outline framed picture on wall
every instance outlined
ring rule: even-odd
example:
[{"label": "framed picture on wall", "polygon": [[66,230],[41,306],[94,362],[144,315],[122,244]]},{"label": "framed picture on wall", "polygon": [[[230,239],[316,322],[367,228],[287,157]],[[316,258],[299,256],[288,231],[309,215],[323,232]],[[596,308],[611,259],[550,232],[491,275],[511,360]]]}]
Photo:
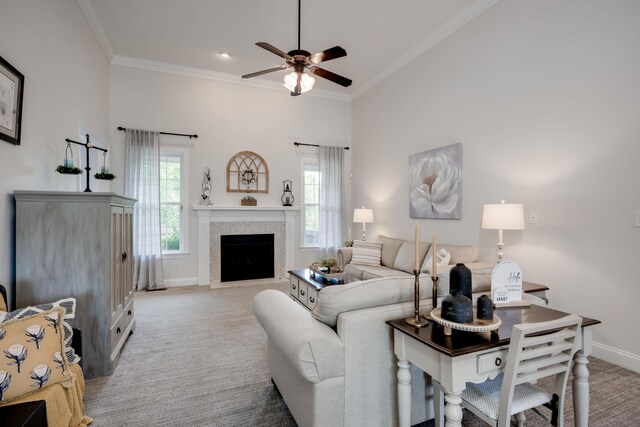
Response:
[{"label": "framed picture on wall", "polygon": [[462,180],[461,143],[450,145],[415,154],[409,156],[409,186],[410,218],[455,219],[461,219],[462,192],[461,188]]},{"label": "framed picture on wall", "polygon": [[16,145],[20,145],[22,106],[24,83],[24,76],[3,58],[0,56],[0,138]]}]

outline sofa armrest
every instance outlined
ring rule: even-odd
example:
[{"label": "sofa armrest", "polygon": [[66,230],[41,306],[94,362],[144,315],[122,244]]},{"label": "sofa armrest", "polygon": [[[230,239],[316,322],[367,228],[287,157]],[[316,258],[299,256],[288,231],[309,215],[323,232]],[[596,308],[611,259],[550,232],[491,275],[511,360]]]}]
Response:
[{"label": "sofa armrest", "polygon": [[308,381],[317,383],[327,379],[344,376],[344,347],[341,340],[332,328],[314,319],[309,311],[304,308],[284,293],[276,290],[266,290],[257,294],[253,301],[253,313],[267,334],[270,345],[275,345],[299,374]]},{"label": "sofa armrest", "polygon": [[351,247],[341,247],[337,249],[337,256],[339,264],[339,268],[343,271],[346,265],[350,262],[352,258],[353,248]]}]

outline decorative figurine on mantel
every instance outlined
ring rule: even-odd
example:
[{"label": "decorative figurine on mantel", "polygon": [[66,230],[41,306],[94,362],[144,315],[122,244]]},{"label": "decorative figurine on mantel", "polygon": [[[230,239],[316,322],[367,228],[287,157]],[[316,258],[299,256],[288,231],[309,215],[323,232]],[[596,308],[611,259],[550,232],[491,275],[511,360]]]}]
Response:
[{"label": "decorative figurine on mantel", "polygon": [[202,181],[201,186],[201,199],[203,205],[210,205],[212,204],[210,196],[211,191],[212,187],[211,182],[210,168],[206,167],[204,172]]}]

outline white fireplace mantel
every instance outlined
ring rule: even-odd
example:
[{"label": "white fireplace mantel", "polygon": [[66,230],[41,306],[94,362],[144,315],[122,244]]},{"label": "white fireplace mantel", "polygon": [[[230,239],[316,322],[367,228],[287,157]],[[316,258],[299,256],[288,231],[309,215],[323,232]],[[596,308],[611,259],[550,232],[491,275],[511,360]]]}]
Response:
[{"label": "white fireplace mantel", "polygon": [[210,285],[210,261],[211,257],[210,248],[210,224],[215,222],[274,221],[285,222],[285,271],[293,270],[295,259],[295,221],[301,210],[300,206],[228,206],[203,205],[194,205],[193,207],[198,217],[198,284],[203,285]]}]

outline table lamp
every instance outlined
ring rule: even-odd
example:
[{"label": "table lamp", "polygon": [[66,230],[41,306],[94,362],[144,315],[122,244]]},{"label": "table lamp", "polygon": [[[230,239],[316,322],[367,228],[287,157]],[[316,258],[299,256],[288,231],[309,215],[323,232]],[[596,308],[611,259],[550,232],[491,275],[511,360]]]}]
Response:
[{"label": "table lamp", "polygon": [[490,229],[499,231],[499,236],[497,246],[497,262],[500,263],[503,257],[503,230],[521,230],[525,229],[524,213],[522,204],[506,204],[503,199],[500,204],[485,204],[483,210],[482,224],[481,225],[482,229]]},{"label": "table lamp", "polygon": [[363,227],[362,232],[362,240],[365,241],[366,239],[366,223],[374,223],[373,214],[373,209],[366,209],[363,205],[362,209],[354,209],[353,222],[356,223],[362,223]]}]

